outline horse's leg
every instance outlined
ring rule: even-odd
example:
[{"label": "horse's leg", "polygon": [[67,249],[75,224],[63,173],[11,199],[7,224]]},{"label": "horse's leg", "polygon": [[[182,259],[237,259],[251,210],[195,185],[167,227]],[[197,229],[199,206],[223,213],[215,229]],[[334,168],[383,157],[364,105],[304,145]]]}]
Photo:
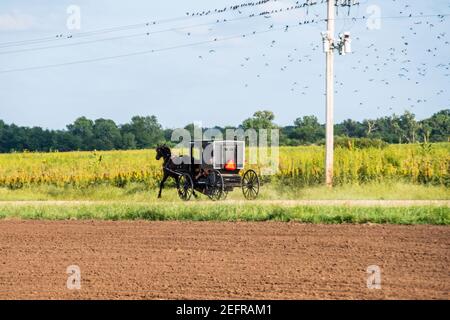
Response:
[{"label": "horse's leg", "polygon": [[161,198],[162,189],[163,189],[165,181],[167,180],[168,176],[168,175],[165,171],[162,179],[160,183],[160,187],[159,191],[158,198]]}]

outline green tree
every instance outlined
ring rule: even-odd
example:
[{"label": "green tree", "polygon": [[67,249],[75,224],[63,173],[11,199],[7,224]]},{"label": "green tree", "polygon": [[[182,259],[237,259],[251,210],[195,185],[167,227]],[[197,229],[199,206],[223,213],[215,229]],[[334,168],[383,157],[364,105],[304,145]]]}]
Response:
[{"label": "green tree", "polygon": [[4,121],[0,120],[0,153],[4,153],[10,151],[6,149],[6,142],[7,126]]},{"label": "green tree", "polygon": [[94,124],[93,133],[93,142],[92,147],[97,150],[106,150],[121,149],[122,145],[122,138],[121,133],[119,129],[113,120],[105,119],[97,119]]},{"label": "green tree", "polygon": [[73,135],[75,139],[70,142],[76,144],[77,149],[84,150],[90,150],[93,148],[94,130],[94,122],[86,117],[81,117],[76,119],[74,123],[67,126],[68,131]]},{"label": "green tree", "polygon": [[51,149],[53,133],[48,130],[44,130],[40,127],[34,127],[32,128],[25,128],[24,132],[26,136],[25,149],[32,151],[42,151],[47,152]]},{"label": "green tree", "polygon": [[121,128],[122,134],[127,133],[131,133],[134,135],[136,143],[136,147],[140,149],[146,148],[150,148],[154,147],[158,144],[164,142],[164,132],[161,125],[158,122],[156,116],[148,116],[144,117],[138,116],[132,117],[131,123],[123,125]]},{"label": "green tree", "polygon": [[295,126],[291,126],[293,125],[289,126],[286,126],[281,128],[280,133],[280,145],[287,146],[295,146],[301,143],[294,137]]},{"label": "green tree", "polygon": [[365,135],[365,129],[363,124],[357,121],[351,120],[352,119],[347,119],[342,122],[342,123],[335,125],[335,134],[339,136],[354,137],[358,137],[358,138],[366,136]]},{"label": "green tree", "polygon": [[243,121],[242,126],[245,130],[250,129],[257,129],[255,130],[264,129],[273,129],[278,128],[276,124],[272,121],[275,119],[274,113],[270,111],[266,110],[262,111],[258,111],[253,114],[253,117],[247,119]]},{"label": "green tree", "polygon": [[27,136],[25,130],[25,128],[18,126],[14,124],[10,124],[6,133],[5,137],[6,143],[6,149],[9,151],[21,151],[28,150],[27,148]]},{"label": "green tree", "polygon": [[403,115],[400,118],[400,125],[403,130],[404,138],[410,143],[415,143],[416,141],[416,137],[419,126],[416,120],[415,121],[415,116],[412,112],[408,111],[405,111]]},{"label": "green tree", "polygon": [[389,143],[397,143],[401,141],[402,131],[399,122],[399,118],[395,115],[391,116],[379,118],[375,120],[376,130],[372,133],[370,138],[376,139],[380,139]]},{"label": "green tree", "polygon": [[54,150],[63,151],[63,152],[68,151],[80,150],[80,139],[72,134],[71,132],[62,130],[57,130],[59,131],[54,131],[52,135],[52,146],[50,149]]},{"label": "green tree", "polygon": [[290,137],[297,140],[302,144],[307,144],[316,143],[325,137],[325,131],[324,126],[319,123],[317,117],[313,116],[306,116],[298,118],[294,121],[294,129]]},{"label": "green tree", "polygon": [[422,134],[428,133],[431,142],[439,142],[450,141],[450,109],[446,109],[438,112],[432,115],[431,117],[420,122]]},{"label": "green tree", "polygon": [[[266,143],[270,146],[272,142],[272,138],[276,132],[271,131],[279,128],[274,122],[275,116],[273,112],[266,110],[258,111],[253,114],[253,117],[244,120],[241,126],[244,130],[254,129],[256,133],[259,143]],[[267,130],[266,135],[261,136],[264,132],[261,130]],[[249,144],[250,142],[251,144],[250,137],[246,137],[246,141],[247,139]]]},{"label": "green tree", "polygon": [[136,140],[134,134],[130,132],[125,132],[122,137],[122,149],[128,150],[132,149],[136,149],[137,145],[136,144]]}]

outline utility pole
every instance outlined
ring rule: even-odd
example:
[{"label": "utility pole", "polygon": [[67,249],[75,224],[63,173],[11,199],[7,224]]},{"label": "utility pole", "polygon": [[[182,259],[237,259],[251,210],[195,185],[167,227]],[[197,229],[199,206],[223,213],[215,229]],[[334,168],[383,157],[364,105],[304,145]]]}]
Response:
[{"label": "utility pole", "polygon": [[325,162],[326,184],[330,189],[333,185],[333,173],[334,151],[334,49],[334,41],[335,25],[334,0],[328,0],[327,26],[327,30],[326,34],[329,47],[326,53],[326,153]]},{"label": "utility pole", "polygon": [[[339,35],[339,41],[335,41],[334,37],[335,29],[335,0],[327,0],[327,32],[322,32],[323,50],[326,54],[326,148],[325,165],[326,185],[331,188],[333,185],[333,174],[334,152],[334,50],[338,50],[340,55],[344,55],[347,53],[351,53],[351,44],[350,33],[346,32]],[[347,5],[351,6],[351,0],[347,0]]]}]

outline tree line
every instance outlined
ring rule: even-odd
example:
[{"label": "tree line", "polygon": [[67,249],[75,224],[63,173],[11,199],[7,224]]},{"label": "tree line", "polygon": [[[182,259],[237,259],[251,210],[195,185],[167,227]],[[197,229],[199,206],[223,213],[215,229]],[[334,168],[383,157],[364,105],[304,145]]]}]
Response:
[{"label": "tree line", "polygon": [[[39,151],[43,152],[56,151],[123,150],[152,148],[161,143],[170,143],[173,130],[162,127],[155,116],[134,116],[129,123],[118,125],[113,120],[107,119],[91,120],[81,116],[63,130],[51,130],[38,127],[25,127],[6,123],[0,119],[0,153],[28,151]],[[429,118],[418,121],[413,113],[407,111],[400,116],[392,115],[371,120],[357,121],[349,119],[335,125],[335,136],[343,138],[368,139],[391,143],[441,142],[450,140],[450,109],[445,109],[434,114]],[[283,127],[277,126],[275,122],[275,116],[272,111],[256,111],[253,116],[245,120],[238,127],[214,127],[220,130],[241,128],[246,129],[280,129],[280,145],[293,146],[300,145],[323,144],[325,137],[325,126],[319,122],[316,116],[306,116],[298,118],[291,125]],[[184,128],[192,132],[194,126],[190,124]]]}]

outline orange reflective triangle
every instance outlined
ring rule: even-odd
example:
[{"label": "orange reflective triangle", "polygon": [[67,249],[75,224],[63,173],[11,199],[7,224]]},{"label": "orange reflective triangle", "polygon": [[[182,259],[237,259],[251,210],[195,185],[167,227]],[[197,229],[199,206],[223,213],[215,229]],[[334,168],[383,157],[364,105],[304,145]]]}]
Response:
[{"label": "orange reflective triangle", "polygon": [[230,171],[235,170],[236,170],[236,165],[234,161],[233,160],[229,160],[225,165],[225,169]]}]

